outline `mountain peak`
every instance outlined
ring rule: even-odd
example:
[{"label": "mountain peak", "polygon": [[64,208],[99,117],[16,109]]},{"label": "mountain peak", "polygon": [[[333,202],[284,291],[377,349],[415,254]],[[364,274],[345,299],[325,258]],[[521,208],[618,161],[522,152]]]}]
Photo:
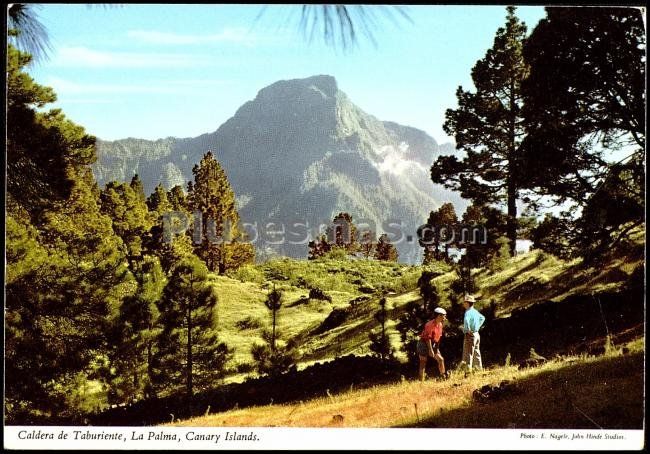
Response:
[{"label": "mountain peak", "polygon": [[[193,138],[154,142],[145,141],[101,142],[98,162],[94,168],[99,183],[115,180],[129,181],[134,171],[139,173],[148,193],[161,181],[167,188],[191,180],[193,167],[207,150],[214,150],[216,158],[220,161],[238,198],[240,218],[250,223],[287,222],[297,221],[314,228],[343,210],[357,219],[365,219],[374,223],[373,231],[380,232],[384,221],[399,218],[404,232],[413,232],[442,201],[459,199],[443,188],[433,186],[429,176],[429,167],[438,150],[437,142],[422,131],[392,122],[383,122],[359,108],[339,88],[335,78],[328,75],[316,75],[311,77],[278,81],[260,90],[256,98],[243,104],[233,116],[212,133]],[[297,257],[306,255],[306,245],[289,242],[277,246],[279,252]],[[420,250],[416,245],[403,242],[396,245],[403,260],[413,261]]]},{"label": "mountain peak", "polygon": [[296,81],[301,81],[308,85],[312,86],[312,85],[326,92],[335,93],[338,91],[338,85],[335,77],[328,75],[316,75],[303,79],[296,79]]},{"label": "mountain peak", "polygon": [[278,81],[264,88],[258,93],[258,97],[266,97],[266,95],[286,94],[288,92],[302,92],[307,90],[311,90],[320,94],[324,99],[331,98],[335,98],[338,91],[338,85],[336,80],[333,76],[327,75],[316,75],[305,78],[284,80]]}]

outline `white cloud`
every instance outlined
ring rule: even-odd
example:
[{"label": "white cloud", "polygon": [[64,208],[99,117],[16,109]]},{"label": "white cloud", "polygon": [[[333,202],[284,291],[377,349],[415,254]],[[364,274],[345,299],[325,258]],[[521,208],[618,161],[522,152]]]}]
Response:
[{"label": "white cloud", "polygon": [[428,170],[420,163],[410,160],[404,159],[404,154],[408,149],[408,144],[402,141],[397,148],[390,145],[384,146],[377,150],[378,155],[381,160],[375,164],[376,168],[383,173],[385,172],[397,175],[420,172],[428,173]]},{"label": "white cloud", "polygon": [[65,103],[68,104],[116,104],[120,102],[116,99],[112,98],[110,99],[90,98],[81,98],[77,99],[66,99]]},{"label": "white cloud", "polygon": [[55,77],[51,77],[46,81],[46,85],[53,87],[56,93],[67,96],[72,95],[105,94],[128,94],[132,93],[143,94],[147,93],[164,94],[187,94],[192,92],[203,93],[206,87],[221,85],[228,83],[222,80],[186,80],[164,81],[155,81],[145,84],[122,84],[100,83],[80,83]]},{"label": "white cloud", "polygon": [[73,67],[118,68],[140,68],[163,67],[182,67],[202,65],[208,64],[210,61],[208,57],[197,55],[175,54],[103,51],[95,50],[84,47],[61,47],[53,59],[53,64],[58,66]]},{"label": "white cloud", "polygon": [[134,30],[127,32],[127,36],[144,43],[155,44],[190,45],[195,44],[223,43],[226,42],[247,45],[253,45],[257,38],[249,31],[243,28],[226,28],[219,33],[202,35],[190,34],[182,34],[154,31]]},{"label": "white cloud", "polygon": [[50,86],[54,89],[56,93],[63,95],[109,94],[140,93],[169,93],[170,89],[153,85],[115,84],[85,83],[79,83],[59,78],[53,77],[48,79],[46,85]]}]

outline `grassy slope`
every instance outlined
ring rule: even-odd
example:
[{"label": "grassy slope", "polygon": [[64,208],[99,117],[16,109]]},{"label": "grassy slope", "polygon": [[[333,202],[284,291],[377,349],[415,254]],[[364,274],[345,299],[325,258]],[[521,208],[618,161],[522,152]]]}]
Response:
[{"label": "grassy slope", "polygon": [[[240,427],[244,426],[341,427],[426,427],[535,428],[641,428],[643,421],[643,340],[639,338],[625,346],[625,355],[620,348],[600,356],[562,357],[546,363],[539,367],[521,369],[511,366],[496,367],[466,378],[455,372],[449,381],[405,382],[398,384],[348,392],[302,403],[283,405],[270,405],[230,411],[181,421],[173,425],[186,426],[219,426]],[[477,403],[472,400],[472,391],[486,384],[497,385],[503,380],[509,380],[516,385],[518,391],[493,402]]]},{"label": "grassy slope", "polygon": [[481,291],[482,301],[487,302],[494,300],[497,304],[497,316],[505,316],[514,309],[525,307],[543,300],[560,301],[572,295],[616,291],[630,277],[637,267],[642,266],[645,262],[644,252],[645,234],[644,230],[637,230],[631,236],[632,241],[630,245],[620,247],[606,256],[596,264],[588,267],[578,259],[568,262],[558,259],[553,256],[537,251],[514,258],[503,270],[497,273],[490,273],[484,269],[476,271],[476,282]]},{"label": "grassy slope", "polygon": [[[266,264],[246,267],[230,277],[216,276],[211,277],[219,296],[218,321],[222,340],[235,349],[235,355],[232,366],[253,362],[249,350],[255,342],[262,342],[262,331],[270,329],[271,323],[270,313],[263,303],[273,284],[283,292],[283,305],[278,314],[278,329],[283,340],[298,339],[300,356],[304,358],[303,366],[313,362],[351,353],[367,353],[368,327],[377,326],[371,314],[376,310],[376,298],[360,305],[354,315],[341,326],[316,335],[312,332],[323,322],[333,309],[348,307],[350,300],[366,294],[359,288],[380,289],[389,284],[392,291],[401,292],[414,288],[422,269],[418,267],[386,262],[322,260],[310,262],[306,261],[283,259]],[[308,286],[318,287],[332,298],[332,302],[313,299],[301,304],[296,304],[300,298],[309,296]],[[251,329],[239,329],[236,322],[250,318],[256,320],[259,326]],[[396,299],[401,305],[419,296],[412,291],[399,294]]]},{"label": "grassy slope", "polygon": [[[393,324],[407,303],[420,298],[415,285],[423,267],[384,262],[323,259],[316,261],[281,259],[260,265],[244,267],[230,277],[216,276],[212,278],[220,298],[218,321],[222,340],[235,349],[235,355],[230,367],[253,362],[249,351],[254,342],[262,342],[262,332],[270,327],[270,315],[263,303],[272,284],[283,291],[283,306],[279,313],[278,326],[283,339],[294,339],[298,341],[301,367],[317,361],[321,361],[348,354],[368,354],[368,332],[379,327],[372,315],[378,309],[376,295],[362,305],[340,326],[319,334],[312,333],[334,309],[347,307],[350,300],[365,294],[360,289],[367,287],[378,290],[385,289],[394,293],[387,298],[390,311],[389,333],[394,346],[399,351],[400,341]],[[615,290],[625,282],[636,268],[644,263],[643,249],[644,233],[640,230],[635,238],[636,246],[610,256],[598,267],[585,267],[580,261],[566,262],[538,251],[515,257],[500,271],[475,270],[476,282],[480,289],[481,300],[477,304],[478,309],[492,301],[497,304],[497,317],[506,316],[514,309],[528,306],[544,300],[561,301],[570,295]],[[457,275],[445,265],[437,265],[432,268],[440,274],[435,281],[443,291],[441,305],[449,308],[446,289]],[[308,295],[310,286],[321,288],[333,301],[310,300],[305,304],[294,305],[300,298]],[[236,324],[247,317],[257,321],[260,326],[252,329],[239,329]],[[245,379],[244,375],[231,375],[228,381]]]},{"label": "grassy slope", "polygon": [[[619,428],[638,428],[643,421],[643,326],[638,326],[612,339],[619,349],[602,356],[557,358],[537,368],[524,369],[502,366],[465,378],[455,372],[449,382],[407,382],[354,391],[297,404],[262,406],[230,411],[176,423],[180,425],[205,426],[291,426],[315,427],[338,426],[361,427],[423,426],[430,427],[506,427]],[[263,301],[273,283],[285,292],[279,324],[286,337],[298,337],[304,365],[348,353],[367,354],[368,329],[378,326],[371,316],[378,306],[376,295],[365,303],[339,327],[317,335],[312,333],[334,308],[345,308],[350,300],[363,294],[361,286],[394,291],[388,299],[392,320],[396,319],[407,302],[420,299],[415,284],[423,268],[382,262],[333,260],[303,261],[283,259],[261,265],[246,267],[230,277],[212,277],[220,297],[219,320],[223,340],[236,349],[236,363],[251,362],[249,349],[253,342],[261,339],[262,330],[268,327],[270,318]],[[507,316],[515,309],[550,300],[560,303],[570,295],[618,290],[644,262],[644,232],[638,231],[633,246],[620,248],[595,267],[587,267],[579,261],[565,262],[537,251],[514,258],[501,271],[474,270],[481,297],[478,308],[493,301],[497,304],[497,317]],[[503,380],[514,380],[521,392],[487,404],[472,402],[472,391],[486,384],[496,385]],[[442,306],[450,305],[445,291],[457,275],[441,264],[435,281],[443,291]],[[318,287],[332,297],[332,302],[314,300],[294,306],[293,302],[308,294],[308,286]],[[248,317],[259,320],[262,327],[246,330],[237,329],[235,322]],[[588,343],[604,346],[603,338]],[[620,347],[629,341],[626,355]],[[393,341],[400,343],[393,329]],[[244,379],[244,374],[229,379]]]}]

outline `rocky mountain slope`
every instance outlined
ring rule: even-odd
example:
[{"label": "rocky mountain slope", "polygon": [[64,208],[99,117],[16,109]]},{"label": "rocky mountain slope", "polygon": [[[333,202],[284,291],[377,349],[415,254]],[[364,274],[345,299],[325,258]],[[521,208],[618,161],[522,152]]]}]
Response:
[{"label": "rocky mountain slope", "polygon": [[[165,186],[183,185],[192,178],[192,168],[206,151],[211,150],[223,165],[237,196],[242,220],[257,226],[248,230],[257,233],[257,251],[272,251],[296,257],[306,257],[307,229],[313,236],[319,224],[329,222],[340,210],[349,212],[355,221],[367,220],[378,234],[388,230],[387,222],[401,223],[401,227],[389,229],[402,239],[397,244],[401,261],[414,262],[420,253],[416,240],[406,241],[427,218],[429,211],[448,201],[454,203],[458,212],[462,212],[467,204],[457,194],[435,185],[429,180],[429,167],[441,150],[436,141],[421,130],[378,119],[357,107],[339,88],[334,77],[322,75],[301,79],[280,81],[262,89],[254,99],[241,106],[235,114],[214,132],[191,138],[168,138],[152,141],[132,138],[110,142],[98,141],[98,162],[93,169],[100,185],[112,180],[127,181],[138,172],[149,194],[160,181]],[[286,238],[295,244],[268,244],[274,239],[263,233],[277,229],[278,224],[285,224]],[[302,226],[294,228],[289,225],[295,222]]]}]

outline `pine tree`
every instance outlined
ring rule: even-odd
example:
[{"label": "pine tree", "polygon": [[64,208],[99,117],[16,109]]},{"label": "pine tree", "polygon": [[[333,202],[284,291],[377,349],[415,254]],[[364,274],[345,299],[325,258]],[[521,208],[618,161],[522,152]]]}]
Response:
[{"label": "pine tree", "polygon": [[279,310],[282,306],[282,292],[274,287],[265,300],[265,305],[271,314],[271,318],[272,328],[270,332],[266,331],[263,335],[265,343],[255,343],[251,349],[251,353],[257,365],[257,369],[260,374],[266,374],[274,376],[284,373],[294,366],[296,359],[293,346],[280,340],[281,335],[277,329],[277,315]]},{"label": "pine tree", "polygon": [[529,70],[523,58],[523,45],[527,27],[515,16],[515,7],[509,6],[507,10],[506,26],[497,30],[492,48],[488,50],[484,58],[478,61],[472,70],[472,79],[476,88],[476,93],[465,91],[460,86],[457,91],[459,109],[448,109],[443,127],[447,134],[454,136],[458,149],[466,152],[466,156],[461,162],[454,156],[440,156],[431,168],[431,180],[452,189],[459,190],[462,196],[478,203],[506,202],[508,217],[508,236],[511,256],[515,256],[517,233],[517,201],[523,186],[519,168],[521,159],[521,144],[525,133],[522,112],[523,99],[521,85]]},{"label": "pine tree", "polygon": [[177,185],[167,192],[167,199],[169,202],[173,211],[184,212],[189,214],[189,210],[187,202],[187,197],[181,186]]},{"label": "pine tree", "polygon": [[645,223],[645,199],[644,192],[645,186],[642,155],[628,163],[613,165],[605,178],[598,191],[587,200],[582,215],[575,224],[580,234],[574,244],[578,247],[583,257],[589,261],[618,245],[631,230]]},{"label": "pine tree", "polygon": [[[547,248],[561,254],[580,253],[586,257],[594,257],[617,244],[632,230],[645,222],[645,191],[646,34],[643,12],[636,8],[614,7],[597,7],[575,8],[546,8],[546,18],[542,19],[525,42],[524,55],[530,66],[530,75],[523,84],[524,110],[528,132],[523,145],[522,167],[526,177],[525,182],[534,193],[528,202],[534,207],[542,207],[552,204],[563,207],[562,220],[547,222],[538,233],[551,228],[559,241],[553,246],[551,239],[540,238]],[[576,213],[585,214],[578,220]]]},{"label": "pine tree", "polygon": [[45,110],[45,106],[56,99],[51,89],[37,84],[24,70],[31,57],[16,51],[10,44],[8,48],[7,89],[7,177],[5,317],[5,384],[7,420],[27,424],[36,416],[75,416],[86,403],[79,389],[80,385],[99,376],[97,360],[106,354],[106,334],[113,312],[129,288],[122,241],[113,231],[111,219],[99,211],[99,191],[89,166],[95,159],[94,137],[86,134],[83,128],[68,120],[59,109]]},{"label": "pine tree", "polygon": [[367,260],[371,255],[376,246],[375,239],[375,233],[369,230],[361,233],[361,237],[359,245],[359,250]]},{"label": "pine tree", "polygon": [[425,323],[431,319],[431,313],[427,311],[422,303],[418,301],[408,302],[401,316],[400,317],[396,327],[400,334],[402,342],[402,350],[407,356],[410,362],[417,362],[417,354],[416,345]]},{"label": "pine tree", "polygon": [[83,128],[67,120],[60,109],[42,110],[44,106],[57,100],[52,88],[38,85],[23,69],[30,64],[32,59],[30,55],[18,51],[11,45],[7,46],[7,142],[6,151],[8,204],[15,202],[21,206],[34,222],[38,222],[41,211],[55,201],[67,200],[72,190],[74,183],[68,171],[69,166],[81,166],[91,164],[95,159],[95,138],[87,134]]},{"label": "pine tree", "polygon": [[438,288],[431,280],[437,276],[434,272],[425,270],[421,275],[417,282],[418,288],[423,301],[423,308],[426,313],[433,313],[433,310],[438,306],[440,299]]},{"label": "pine tree", "polygon": [[282,305],[282,293],[274,287],[273,290],[270,292],[265,301],[265,306],[271,311],[272,317],[272,328],[271,347],[271,351],[275,353],[276,345],[276,336],[277,314]]},{"label": "pine tree", "polygon": [[522,86],[525,99],[524,114],[528,124],[526,142],[523,147],[527,182],[541,196],[557,196],[559,203],[570,199],[582,205],[594,192],[608,171],[606,155],[608,151],[626,145],[634,155],[642,155],[645,148],[645,29],[642,11],[634,8],[616,7],[597,7],[577,8],[559,7],[546,9],[546,18],[542,19],[525,42],[524,55],[530,66],[530,75]]},{"label": "pine tree", "polygon": [[308,260],[314,260],[325,255],[332,250],[332,246],[327,240],[327,235],[321,235],[319,239],[313,240],[308,243],[309,252],[308,253]]},{"label": "pine tree", "polygon": [[146,203],[146,197],[143,184],[138,174],[135,174],[132,179],[130,183],[131,189],[135,192],[136,196],[141,203]]},{"label": "pine tree", "polygon": [[162,184],[160,182],[155,188],[153,193],[147,198],[147,205],[150,211],[156,220],[158,220],[166,213],[172,210],[172,206],[168,199],[167,194]]},{"label": "pine tree", "polygon": [[171,388],[175,385],[184,384],[189,405],[196,388],[203,389],[211,385],[222,376],[226,364],[233,352],[223,343],[219,342],[216,327],[216,311],[218,299],[214,289],[208,280],[208,269],[197,257],[191,257],[183,260],[175,266],[163,293],[159,308],[162,330],[158,340],[158,348],[153,361],[155,372],[154,376],[156,385],[162,388]]},{"label": "pine tree", "polygon": [[435,252],[433,248],[433,246],[427,245],[426,244],[424,251],[422,265],[427,266],[427,265],[431,265],[435,260]]},{"label": "pine tree", "polygon": [[346,249],[350,253],[354,253],[357,249],[358,228],[354,225],[352,217],[349,213],[341,212],[333,218],[332,225],[328,228],[326,233],[328,241],[332,246]]},{"label": "pine tree", "polygon": [[441,247],[444,243],[445,260],[450,261],[449,248],[457,242],[457,238],[455,238],[455,230],[458,224],[458,219],[453,204],[449,203],[445,203],[437,211],[431,211],[426,225],[427,231],[418,229],[419,244],[425,249],[424,254],[424,260],[423,264],[429,264],[435,260],[441,260]]},{"label": "pine tree", "polygon": [[441,223],[439,217],[439,211],[435,211],[431,210],[424,229],[418,229],[419,244],[425,249],[424,256],[424,265],[429,264],[433,261],[440,260],[440,231]]},{"label": "pine tree", "polygon": [[576,254],[576,246],[577,240],[574,236],[578,229],[573,221],[564,217],[556,217],[549,213],[547,213],[544,218],[531,232],[531,239],[533,242],[533,247],[549,253],[561,258],[568,259],[572,257]]},{"label": "pine tree", "polygon": [[[151,195],[147,198],[147,204],[153,224],[150,233],[147,237],[149,241],[147,242],[146,247],[147,252],[154,254],[159,257],[162,266],[166,273],[170,273],[173,267],[180,261],[185,258],[192,256],[194,251],[191,238],[191,228],[187,230],[186,234],[175,235],[170,241],[165,234],[165,229],[170,229],[173,227],[188,227],[175,224],[185,222],[191,225],[192,218],[187,211],[179,210],[179,217],[172,216],[172,211],[177,211],[169,200],[168,195],[162,184],[158,184]],[[173,225],[165,225],[166,221]]]},{"label": "pine tree", "polygon": [[143,244],[147,244],[152,224],[149,212],[143,196],[139,191],[136,178],[134,176],[135,185],[128,185],[124,183],[109,182],[101,192],[100,196],[102,213],[108,216],[112,219],[113,230],[123,241],[127,249],[126,254],[132,266],[134,261],[142,258],[143,252]]},{"label": "pine tree", "polygon": [[190,186],[188,200],[191,211],[201,213],[202,221],[201,243],[195,247],[196,254],[204,260],[210,271],[218,270],[219,274],[224,274],[226,270],[236,268],[245,263],[250,263],[254,258],[254,251],[251,244],[244,243],[244,235],[240,232],[239,219],[235,204],[235,195],[223,169],[218,161],[208,151],[197,166],[193,167],[194,184]]},{"label": "pine tree", "polygon": [[382,234],[379,238],[378,242],[376,246],[375,259],[383,261],[389,261],[396,262],[398,258],[398,253],[394,245],[390,241],[387,234]]},{"label": "pine tree", "polygon": [[458,219],[453,204],[449,203],[445,203],[438,209],[438,222],[440,222],[441,229],[440,236],[441,241],[444,245],[445,257],[445,261],[450,261],[449,250],[450,246],[454,244],[457,240],[454,233],[458,224]]},{"label": "pine tree", "polygon": [[461,242],[460,246],[465,248],[465,253],[461,260],[470,268],[475,268],[485,266],[491,258],[498,254],[500,247],[499,238],[506,237],[507,233],[508,223],[507,217],[499,209],[475,203],[467,207],[462,217],[462,224],[465,226],[477,226],[485,230],[485,241],[481,241],[479,236],[470,231],[466,233],[465,237],[458,238]]},{"label": "pine tree", "polygon": [[154,348],[160,331],[158,320],[160,315],[158,307],[166,281],[164,273],[157,258],[147,256],[133,273],[137,286],[132,294],[126,297],[120,307],[118,316],[110,332],[112,349],[109,355],[110,361],[107,372],[110,390],[111,403],[121,403],[154,396],[153,382],[154,378],[153,367]]},{"label": "pine tree", "polygon": [[74,183],[69,200],[55,203],[44,211],[38,230],[23,222],[8,224],[8,252],[6,292],[6,393],[14,414],[29,413],[57,414],[61,416],[76,414],[76,409],[69,407],[70,395],[78,392],[79,380],[90,380],[92,374],[97,373],[95,359],[106,353],[106,335],[110,324],[112,308],[119,306],[122,296],[127,290],[122,241],[113,233],[110,219],[99,211],[97,194],[90,185],[93,181],[91,170],[87,169],[68,169]]},{"label": "pine tree", "polygon": [[251,354],[255,362],[258,373],[263,375],[276,376],[280,375],[295,367],[296,355],[291,345],[280,340],[277,332],[278,337],[276,345],[274,350],[271,349],[271,334],[266,332],[263,335],[264,343],[255,342],[251,348]]},{"label": "pine tree", "polygon": [[374,352],[382,361],[392,358],[394,352],[391,346],[389,337],[387,331],[388,314],[387,307],[387,301],[385,297],[382,297],[379,301],[379,310],[374,315],[375,320],[380,323],[380,330],[377,332],[372,332],[368,335],[371,341],[370,350]]}]

